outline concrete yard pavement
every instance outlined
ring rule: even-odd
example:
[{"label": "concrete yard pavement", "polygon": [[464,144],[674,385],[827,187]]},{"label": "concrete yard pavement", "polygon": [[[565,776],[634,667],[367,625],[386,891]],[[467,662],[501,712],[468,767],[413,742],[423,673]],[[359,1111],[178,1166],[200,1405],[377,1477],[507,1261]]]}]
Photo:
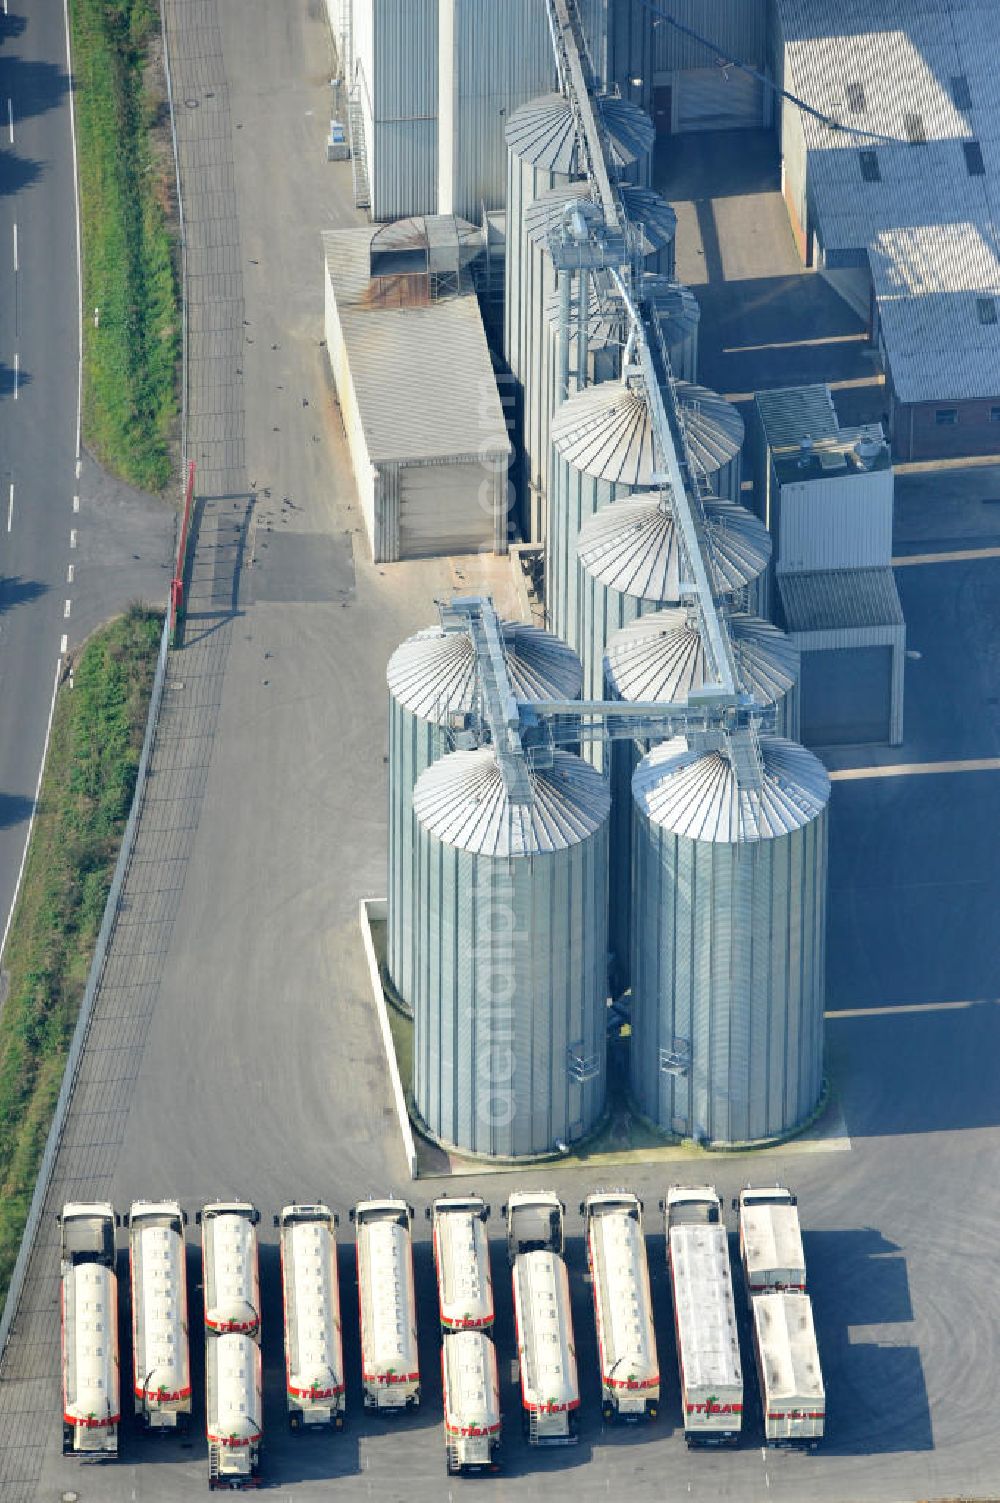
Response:
[{"label": "concrete yard pavement", "polygon": [[[243,1192],[269,1212],[293,1196],[326,1196],[342,1210],[368,1192],[402,1188],[421,1209],[442,1183],[406,1184],[356,922],[358,897],[385,892],[385,659],[454,581],[469,591],[496,577],[488,562],[373,567],[368,561],[338,416],[325,378],[319,229],[351,219],[345,196],[350,170],[322,161],[330,65],[322,6],[257,0],[167,0],[180,98],[191,100],[185,141],[232,178],[227,198],[228,330],[239,329],[239,362],[219,355],[217,398],[200,433],[221,465],[201,516],[188,646],[174,659],[150,797],[160,802],[146,879],[165,922],[138,926],[126,947],[144,996],[122,1008],[123,1057],[112,1151],[95,1160],[86,1149],[59,1169],[78,1194],[109,1193],[121,1208],[136,1194],[177,1194],[191,1210],[218,1193]],[[1000,816],[999,784],[985,776],[976,788],[981,828],[928,818],[950,795],[948,780],[916,779],[925,802],[901,806],[896,785],[838,784],[832,822],[829,1060],[833,1089],[851,1137],[851,1150],[706,1157],[698,1169],[728,1198],[746,1178],[784,1178],[799,1191],[830,1406],[829,1442],[817,1456],[762,1453],[752,1401],[746,1443],[733,1453],[689,1454],[683,1444],[657,1204],[670,1172],[639,1165],[621,1176],[645,1195],[666,1405],[648,1430],[611,1431],[599,1423],[593,1326],[575,1206],[597,1176],[553,1167],[492,1179],[494,1207],[508,1185],[556,1184],[570,1208],[570,1257],[584,1410],[581,1446],[554,1454],[530,1452],[519,1437],[510,1297],[499,1236],[492,1241],[509,1469],[491,1488],[498,1498],[718,1499],[890,1503],[953,1495],[995,1497],[1000,1445],[985,1416],[1000,1364],[984,1311],[1000,1226],[1000,1198],[987,1167],[1000,1147],[995,982],[985,950],[963,970],[947,922],[977,883],[983,910],[1000,896],[985,834]],[[416,1256],[425,1406],[396,1425],[362,1414],[351,1250],[341,1256],[350,1427],[338,1438],[289,1438],[284,1426],[276,1243],[267,1217],[263,1229],[266,1479],[283,1498],[437,1502],[457,1490],[444,1477],[433,1279],[422,1214]],[[77,1491],[82,1503],[187,1499],[205,1489],[199,1292],[192,1303],[196,1420],[190,1445],[146,1440],[126,1427],[121,1462],[92,1472],[59,1455],[55,1286],[49,1236],[33,1298],[18,1324],[34,1338],[29,1365],[5,1364],[0,1392],[0,1487],[12,1503]],[[914,971],[912,928],[941,910]],[[971,621],[959,619],[954,651],[975,650]],[[80,1145],[96,1138],[77,1114]],[[744,1339],[748,1398],[755,1391]]]}]

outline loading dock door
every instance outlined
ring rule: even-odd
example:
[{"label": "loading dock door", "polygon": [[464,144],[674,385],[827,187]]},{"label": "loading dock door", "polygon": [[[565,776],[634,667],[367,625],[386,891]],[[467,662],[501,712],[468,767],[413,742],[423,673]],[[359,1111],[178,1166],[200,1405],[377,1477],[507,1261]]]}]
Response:
[{"label": "loading dock door", "polygon": [[888,743],[890,730],[892,649],[888,647],[869,647],[803,651],[801,663],[801,738],[807,746]]},{"label": "loading dock door", "polygon": [[760,81],[737,69],[714,66],[710,68],[684,70],[675,74],[676,116],[675,128],[678,133],[762,126],[764,122],[763,86]]},{"label": "loading dock door", "polygon": [[492,473],[486,466],[474,463],[403,465],[400,470],[399,559],[414,559],[477,551],[481,548],[492,549],[494,535]]}]

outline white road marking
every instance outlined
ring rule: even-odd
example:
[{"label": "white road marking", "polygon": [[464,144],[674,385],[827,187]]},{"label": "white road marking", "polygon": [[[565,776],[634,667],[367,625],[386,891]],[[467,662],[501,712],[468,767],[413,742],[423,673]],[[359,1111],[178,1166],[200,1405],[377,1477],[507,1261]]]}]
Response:
[{"label": "white road marking", "polygon": [[70,549],[76,549],[77,545],[77,529],[71,529],[70,536]]},{"label": "white road marking", "polygon": [[65,654],[68,649],[68,635],[63,634],[61,638],[60,651],[61,654]]},{"label": "white road marking", "polygon": [[66,598],[64,606],[64,619],[69,618],[71,613],[71,600]]},{"label": "white road marking", "polygon": [[82,462],[78,457],[76,461],[75,474],[76,478],[79,479],[81,475],[82,471]]},{"label": "white road marking", "polygon": [[12,100],[8,98],[9,135],[9,141],[12,146],[14,143],[14,126]]},{"label": "white road marking", "polygon": [[19,269],[18,244],[18,232],[17,223],[14,221],[13,230],[13,252],[14,268],[15,274]]},{"label": "white road marking", "polygon": [[[46,731],[32,809],[25,838],[25,842],[11,903],[0,944],[0,962],[1,962],[19,895],[25,867],[29,845],[37,811],[43,774],[46,761],[61,670],[61,659],[56,665]],[[61,653],[66,651],[67,639],[63,636]],[[4,6],[6,14],[6,0]]]},{"label": "white road marking", "polygon": [[69,563],[67,570],[67,578],[66,580],[67,584],[72,584],[74,580],[75,565]]},{"label": "white road marking", "polygon": [[13,512],[14,504],[14,485],[11,481],[9,489],[9,498],[7,522],[7,532],[10,533],[12,529]]},{"label": "white road marking", "polygon": [[19,369],[19,353],[15,352],[14,361],[14,400],[18,401]]},{"label": "white road marking", "polygon": [[78,513],[80,509],[80,499],[79,495],[74,495],[73,500],[73,509],[74,513]]}]

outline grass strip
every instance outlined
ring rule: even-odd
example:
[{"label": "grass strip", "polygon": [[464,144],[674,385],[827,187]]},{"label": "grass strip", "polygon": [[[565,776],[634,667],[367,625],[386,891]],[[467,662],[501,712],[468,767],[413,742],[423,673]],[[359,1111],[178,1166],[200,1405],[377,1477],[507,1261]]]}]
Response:
[{"label": "grass strip", "polygon": [[161,490],[172,477],[170,444],[177,425],[180,334],[176,269],[168,220],[173,200],[172,170],[163,139],[168,114],[153,50],[159,31],[159,12],[151,0],[69,0],[75,81],[83,264],[84,351],[83,426],[85,443],[104,464],[137,487]]},{"label": "grass strip", "polygon": [[126,614],[92,636],[75,665],[73,688],[64,682],[58,694],[39,805],[21,891],[4,958],[8,987],[0,1018],[0,1304],[5,1296],[27,1214],[134,791],[162,627],[163,616],[135,603]]}]

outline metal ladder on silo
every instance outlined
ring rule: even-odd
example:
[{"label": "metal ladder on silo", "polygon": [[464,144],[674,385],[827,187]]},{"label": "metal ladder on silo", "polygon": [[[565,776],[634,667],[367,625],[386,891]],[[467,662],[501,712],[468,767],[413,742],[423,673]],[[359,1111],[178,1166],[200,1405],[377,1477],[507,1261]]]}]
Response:
[{"label": "metal ladder on silo", "polygon": [[371,202],[364,129],[363,110],[360,97],[359,87],[356,82],[349,91],[347,109],[347,115],[355,206],[360,209],[370,209]]}]

